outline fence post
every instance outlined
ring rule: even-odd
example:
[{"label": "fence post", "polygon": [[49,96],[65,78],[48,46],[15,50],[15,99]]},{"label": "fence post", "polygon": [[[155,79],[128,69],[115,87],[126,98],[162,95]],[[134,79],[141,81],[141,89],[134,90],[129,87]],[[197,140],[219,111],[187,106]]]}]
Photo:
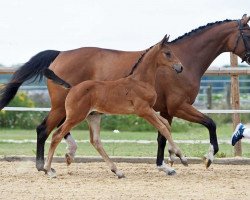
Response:
[{"label": "fence post", "polygon": [[212,85],[211,84],[207,87],[206,91],[207,95],[207,109],[212,109]]},{"label": "fence post", "polygon": [[227,109],[230,109],[232,107],[231,104],[231,84],[227,84],[226,87],[226,101]]},{"label": "fence post", "polygon": [[[231,86],[232,104],[232,109],[236,109],[236,110],[240,109],[239,89],[239,86],[238,75],[231,75]],[[242,156],[242,150],[241,141],[237,142],[234,148],[234,155],[237,156]],[[230,53],[230,59],[231,67],[238,67],[238,63],[237,56],[232,53]],[[239,113],[235,113],[232,115],[233,125],[233,131],[237,125],[240,121],[240,115]]]}]

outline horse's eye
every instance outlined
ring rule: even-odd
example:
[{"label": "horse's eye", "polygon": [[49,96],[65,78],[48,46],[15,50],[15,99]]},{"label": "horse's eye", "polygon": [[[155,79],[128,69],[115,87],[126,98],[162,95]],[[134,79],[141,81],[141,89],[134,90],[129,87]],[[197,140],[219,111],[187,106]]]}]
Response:
[{"label": "horse's eye", "polygon": [[171,53],[169,52],[165,52],[165,54],[169,59],[171,57]]}]

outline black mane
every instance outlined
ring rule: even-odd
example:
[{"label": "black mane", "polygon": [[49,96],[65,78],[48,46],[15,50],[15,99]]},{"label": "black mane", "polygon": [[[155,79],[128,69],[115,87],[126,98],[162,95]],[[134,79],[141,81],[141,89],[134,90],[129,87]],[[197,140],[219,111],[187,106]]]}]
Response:
[{"label": "black mane", "polygon": [[181,36],[180,36],[169,43],[174,43],[182,39],[192,35],[193,34],[198,33],[205,29],[209,28],[214,25],[217,25],[233,21],[234,21],[236,20],[232,20],[226,19],[227,20],[212,22],[214,23],[208,23],[207,25],[201,26],[197,28],[190,31],[191,32],[186,33]]}]

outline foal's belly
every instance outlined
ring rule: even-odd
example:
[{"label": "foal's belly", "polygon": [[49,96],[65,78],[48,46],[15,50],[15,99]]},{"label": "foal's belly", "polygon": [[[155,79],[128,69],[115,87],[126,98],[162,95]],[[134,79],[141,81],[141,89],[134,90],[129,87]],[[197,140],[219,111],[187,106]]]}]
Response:
[{"label": "foal's belly", "polygon": [[105,100],[100,103],[99,102],[96,106],[95,104],[94,110],[95,110],[101,113],[110,114],[131,114],[135,113],[135,110],[132,102],[127,100],[123,100],[119,99],[118,101],[113,101],[110,99],[106,101]]}]

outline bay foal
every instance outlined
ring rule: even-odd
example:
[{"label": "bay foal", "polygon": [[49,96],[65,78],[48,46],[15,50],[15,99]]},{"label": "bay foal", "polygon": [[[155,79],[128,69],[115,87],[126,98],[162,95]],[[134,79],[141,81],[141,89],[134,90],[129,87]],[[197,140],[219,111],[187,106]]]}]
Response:
[{"label": "bay foal", "polygon": [[[65,135],[76,125],[83,120],[87,119],[90,129],[90,141],[115,174],[120,178],[124,177],[123,173],[117,169],[116,165],[111,160],[103,148],[100,138],[100,115],[91,115],[91,113],[96,111],[100,113],[115,114],[135,114],[143,118],[157,128],[168,141],[170,158],[173,159],[174,155],[178,156],[183,164],[187,166],[187,160],[182,154],[180,150],[173,140],[170,133],[170,126],[167,120],[157,114],[153,107],[156,101],[157,97],[155,89],[155,84],[156,70],[160,67],[171,67],[180,71],[182,70],[182,66],[180,62],[174,55],[167,44],[168,38],[165,36],[162,41],[146,51],[144,55],[132,69],[129,76],[113,81],[97,81],[91,80],[85,81],[71,88],[66,98],[65,104],[66,118],[64,122],[53,134],[48,156],[44,168],[50,177],[55,177],[56,175],[55,171],[51,169],[51,164],[54,152],[57,146]],[[46,69],[44,75],[51,80],[68,88],[71,86],[61,79],[49,69]]]}]

